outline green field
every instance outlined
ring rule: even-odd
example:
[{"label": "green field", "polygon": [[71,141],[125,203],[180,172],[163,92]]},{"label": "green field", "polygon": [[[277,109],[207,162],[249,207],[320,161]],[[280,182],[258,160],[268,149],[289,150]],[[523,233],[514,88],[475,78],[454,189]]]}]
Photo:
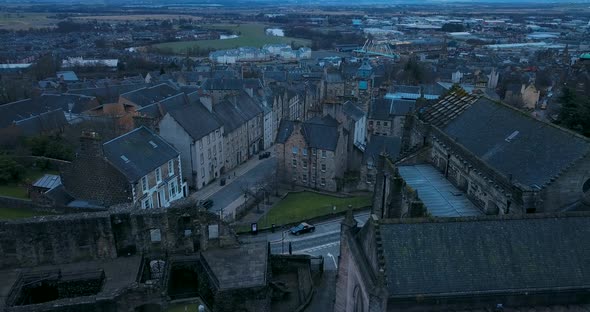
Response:
[{"label": "green field", "polygon": [[59,20],[47,17],[47,14],[41,13],[16,13],[0,12],[0,29],[17,30],[26,30],[32,28],[54,27]]},{"label": "green field", "polygon": [[214,29],[221,29],[230,31],[241,37],[230,39],[216,40],[185,41],[162,43],[151,46],[162,51],[177,53],[186,53],[187,49],[216,50],[229,49],[241,47],[261,47],[266,44],[274,44],[281,43],[290,44],[294,41],[296,46],[310,46],[310,40],[287,37],[270,36],[266,35],[265,30],[266,26],[262,24],[242,24],[238,25],[221,25],[207,26],[207,28]]},{"label": "green field", "polygon": [[[325,195],[312,192],[302,192],[300,193],[290,193],[264,216],[258,223],[259,228],[270,227],[273,223],[277,226],[286,224],[299,222],[313,218],[345,211],[350,204],[354,209],[369,206],[371,203],[371,197],[367,195],[343,198]],[[334,211],[334,205],[336,208]]]},{"label": "green field", "polygon": [[25,218],[36,216],[52,215],[52,213],[35,211],[28,209],[24,209],[10,208],[0,207],[0,220],[5,220]]}]

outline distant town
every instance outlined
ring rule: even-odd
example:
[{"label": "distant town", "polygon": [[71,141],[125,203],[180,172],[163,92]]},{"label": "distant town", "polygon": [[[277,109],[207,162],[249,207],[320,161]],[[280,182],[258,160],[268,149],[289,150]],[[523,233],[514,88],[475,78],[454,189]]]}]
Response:
[{"label": "distant town", "polygon": [[107,1],[98,3],[58,1],[0,1],[0,312],[62,312],[285,311],[327,312],[438,311],[590,311],[590,7],[587,2],[367,2],[351,3],[337,0],[321,3],[245,1],[216,3]]}]

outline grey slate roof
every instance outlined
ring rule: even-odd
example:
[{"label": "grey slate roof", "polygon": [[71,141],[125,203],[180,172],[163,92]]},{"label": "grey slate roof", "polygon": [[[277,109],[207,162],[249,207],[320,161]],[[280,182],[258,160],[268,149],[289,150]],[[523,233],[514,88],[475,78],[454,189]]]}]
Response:
[{"label": "grey slate roof", "polygon": [[301,127],[304,137],[309,147],[324,150],[336,151],[339,136],[338,121],[328,115],[328,116],[321,117],[317,116],[303,123]]},{"label": "grey slate roof", "polygon": [[194,104],[188,105],[180,109],[173,110],[169,112],[170,116],[195,140],[199,140],[206,135],[222,127],[222,125],[218,118],[200,103],[196,103]]},{"label": "grey slate roof", "polygon": [[379,156],[382,152],[386,152],[389,157],[394,160],[398,158],[401,148],[401,138],[375,135],[371,137],[371,138],[365,150],[363,157],[363,164],[376,165]]},{"label": "grey slate roof", "polygon": [[236,248],[213,249],[202,252],[202,256],[206,264],[211,270],[215,277],[214,282],[218,283],[218,288],[224,290],[228,289],[243,288],[266,286],[267,282],[268,260],[268,248],[266,243],[256,243],[241,246]]},{"label": "grey slate roof", "polygon": [[164,83],[151,87],[139,89],[129,92],[120,95],[120,96],[141,107],[149,105],[167,98],[176,94],[181,93],[169,85]]},{"label": "grey slate roof", "polygon": [[380,232],[385,263],[386,284],[390,297],[473,295],[477,293],[532,291],[547,289],[556,289],[561,287],[590,288],[590,250],[586,241],[590,234],[590,216],[586,215],[574,217],[537,216],[526,219],[504,219],[496,217],[443,219],[421,222],[413,220],[402,222],[390,220],[380,223]]},{"label": "grey slate roof", "polygon": [[282,119],[279,128],[277,132],[276,143],[285,143],[287,140],[291,135],[292,134],[295,127],[295,121],[293,121]]},{"label": "grey slate roof", "polygon": [[351,101],[347,101],[343,106],[342,108],[344,113],[352,119],[356,121],[360,120],[361,119],[365,116],[365,112],[359,107]]},{"label": "grey slate roof", "polygon": [[529,187],[541,187],[552,178],[569,165],[590,152],[590,140],[550,124],[536,120],[522,112],[500,103],[482,97],[453,119],[442,129],[445,133],[500,172],[507,176],[512,175],[513,179]]},{"label": "grey slate roof", "polygon": [[242,91],[241,93],[235,96],[228,97],[213,107],[214,112],[220,121],[223,123],[225,132],[228,133],[238,128],[252,119],[255,118],[263,113],[263,111],[257,100],[252,98],[246,93]]},{"label": "grey slate roof", "polygon": [[243,82],[241,79],[231,78],[210,78],[203,81],[202,85],[203,89],[208,90],[241,90],[243,87]]},{"label": "grey slate roof", "polygon": [[[109,162],[118,170],[125,175],[130,182],[138,181],[142,177],[156,169],[158,167],[165,164],[170,160],[178,156],[180,153],[160,137],[147,128],[142,126],[103,144],[104,155]],[[124,160],[123,155],[128,161]],[[154,143],[155,147],[150,143]]]},{"label": "grey slate roof", "polygon": [[68,123],[65,117],[63,109],[56,109],[51,111],[41,113],[32,117],[17,121],[15,124],[21,130],[23,135],[28,136],[32,136],[47,132],[49,132],[60,129],[68,125]]}]

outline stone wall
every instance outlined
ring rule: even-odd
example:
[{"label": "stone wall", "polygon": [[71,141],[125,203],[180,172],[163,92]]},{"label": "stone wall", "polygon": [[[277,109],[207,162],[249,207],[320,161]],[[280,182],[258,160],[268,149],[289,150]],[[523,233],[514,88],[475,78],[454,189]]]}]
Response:
[{"label": "stone wall", "polygon": [[43,264],[56,264],[101,259],[110,259],[140,252],[154,252],[183,253],[206,249],[211,245],[230,245],[238,243],[232,231],[224,222],[220,229],[221,239],[208,241],[208,224],[219,224],[217,216],[193,207],[185,207],[177,201],[175,206],[167,209],[141,210],[129,208],[111,211],[57,216],[50,216],[0,222],[0,257],[0,268],[36,266]]}]

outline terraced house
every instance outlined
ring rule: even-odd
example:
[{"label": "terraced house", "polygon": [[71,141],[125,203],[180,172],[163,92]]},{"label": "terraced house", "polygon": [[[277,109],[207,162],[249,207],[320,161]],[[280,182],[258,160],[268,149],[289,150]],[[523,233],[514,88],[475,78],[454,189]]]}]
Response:
[{"label": "terraced house", "polygon": [[95,132],[87,132],[81,137],[82,149],[75,160],[63,169],[61,179],[67,193],[80,202],[85,202],[90,206],[108,207],[116,204],[127,203],[134,203],[144,209],[168,207],[170,203],[187,195],[187,186],[181,175],[182,167],[179,152],[160,137],[145,127],[141,127],[102,144],[99,135]]}]

